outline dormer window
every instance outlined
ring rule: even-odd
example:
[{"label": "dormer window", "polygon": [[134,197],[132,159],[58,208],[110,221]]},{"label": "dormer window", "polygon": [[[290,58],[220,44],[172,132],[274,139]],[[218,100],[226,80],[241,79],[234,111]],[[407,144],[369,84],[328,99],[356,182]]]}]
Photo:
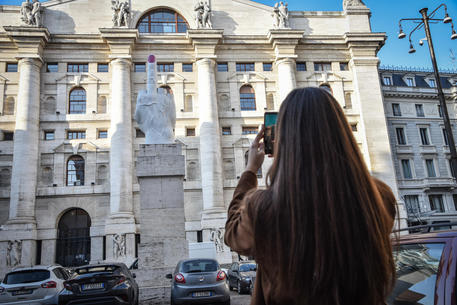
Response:
[{"label": "dormer window", "polygon": [[414,87],[415,85],[414,78],[412,77],[407,77],[406,76],[405,81],[408,87]]},{"label": "dormer window", "polygon": [[431,88],[436,88],[436,80],[434,79],[430,79],[429,78],[428,83]]},{"label": "dormer window", "polygon": [[390,76],[383,76],[383,84],[386,86],[392,86],[393,82],[392,81],[392,77]]}]

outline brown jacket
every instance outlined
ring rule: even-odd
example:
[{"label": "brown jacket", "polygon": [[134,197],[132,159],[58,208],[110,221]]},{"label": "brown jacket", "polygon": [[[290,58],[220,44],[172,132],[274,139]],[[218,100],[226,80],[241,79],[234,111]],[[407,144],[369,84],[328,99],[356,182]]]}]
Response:
[{"label": "brown jacket", "polygon": [[[257,177],[253,172],[245,171],[241,177],[236,188],[228,210],[228,215],[225,230],[225,243],[234,251],[242,255],[249,256],[256,256],[255,249],[253,222],[249,215],[253,213],[253,205],[260,204],[263,200],[262,196],[265,192],[261,190],[257,190]],[[271,292],[274,286],[274,279],[270,279],[267,274],[262,268],[261,261],[258,266],[253,297],[251,301],[251,305],[283,305],[270,298]],[[389,187],[384,183],[379,180],[374,179],[383,200],[390,215],[393,227],[396,211],[396,199]],[[292,295],[288,304],[294,304]],[[274,266],[269,267],[274,269]]]}]

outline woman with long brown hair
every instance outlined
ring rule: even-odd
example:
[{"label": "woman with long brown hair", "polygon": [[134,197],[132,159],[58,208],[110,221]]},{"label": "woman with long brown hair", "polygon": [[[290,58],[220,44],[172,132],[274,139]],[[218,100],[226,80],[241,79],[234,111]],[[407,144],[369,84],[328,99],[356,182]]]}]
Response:
[{"label": "woman with long brown hair", "polygon": [[310,305],[379,305],[384,304],[394,282],[395,272],[390,236],[395,216],[395,197],[389,187],[370,175],[343,111],[334,97],[323,89],[305,88],[292,91],[281,105],[276,128],[275,154],[273,164],[268,173],[266,190],[258,190],[256,173],[263,163],[264,155],[262,139],[264,131],[259,132],[250,149],[247,167],[238,184],[229,208],[225,237],[226,244],[239,254],[255,257],[258,267],[252,304],[283,305],[305,304]]}]

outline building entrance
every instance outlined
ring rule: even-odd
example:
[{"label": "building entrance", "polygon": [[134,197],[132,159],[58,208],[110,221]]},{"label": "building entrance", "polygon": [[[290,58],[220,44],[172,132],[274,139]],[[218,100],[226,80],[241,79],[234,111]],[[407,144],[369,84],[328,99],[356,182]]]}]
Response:
[{"label": "building entrance", "polygon": [[58,227],[58,236],[56,254],[57,252],[56,262],[61,265],[67,267],[79,266],[87,264],[90,262],[90,246],[91,248],[90,233],[91,219],[87,212],[81,209],[76,208],[68,211],[61,217]]}]

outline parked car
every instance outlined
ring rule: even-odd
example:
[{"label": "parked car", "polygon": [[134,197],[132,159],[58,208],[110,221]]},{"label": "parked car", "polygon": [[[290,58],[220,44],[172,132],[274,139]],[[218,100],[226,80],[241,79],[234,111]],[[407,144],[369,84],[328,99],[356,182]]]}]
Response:
[{"label": "parked car", "polygon": [[246,261],[244,262],[237,262],[233,263],[228,271],[228,275],[229,289],[232,290],[236,288],[239,294],[246,293],[250,293],[251,287],[251,283],[253,282],[253,278],[255,279],[257,267],[256,263],[251,261]]},{"label": "parked car", "polygon": [[187,259],[179,262],[176,267],[173,274],[167,274],[166,277],[172,280],[171,291],[171,305],[200,303],[209,304],[220,303],[226,305],[230,305],[230,298],[228,286],[226,279],[226,274],[222,271],[218,262],[213,259]]},{"label": "parked car", "polygon": [[73,277],[64,283],[64,289],[59,296],[59,305],[84,304],[138,304],[139,300],[139,289],[135,279],[136,275],[130,272],[126,265],[122,263],[109,263],[105,264],[100,264],[83,266],[75,268]]},{"label": "parked car", "polygon": [[59,265],[54,265],[52,266],[37,266],[26,268],[17,268],[6,274],[0,286],[0,304],[58,304],[58,295],[64,288],[64,281],[70,277],[70,273],[66,269]]},{"label": "parked car", "polygon": [[392,305],[407,305],[411,304],[436,305],[454,305],[457,303],[455,297],[457,291],[456,287],[457,257],[457,231],[453,230],[439,231],[422,234],[414,234],[401,236],[398,241],[394,242],[394,257],[396,261],[397,279],[392,293],[388,299],[387,304]]}]

